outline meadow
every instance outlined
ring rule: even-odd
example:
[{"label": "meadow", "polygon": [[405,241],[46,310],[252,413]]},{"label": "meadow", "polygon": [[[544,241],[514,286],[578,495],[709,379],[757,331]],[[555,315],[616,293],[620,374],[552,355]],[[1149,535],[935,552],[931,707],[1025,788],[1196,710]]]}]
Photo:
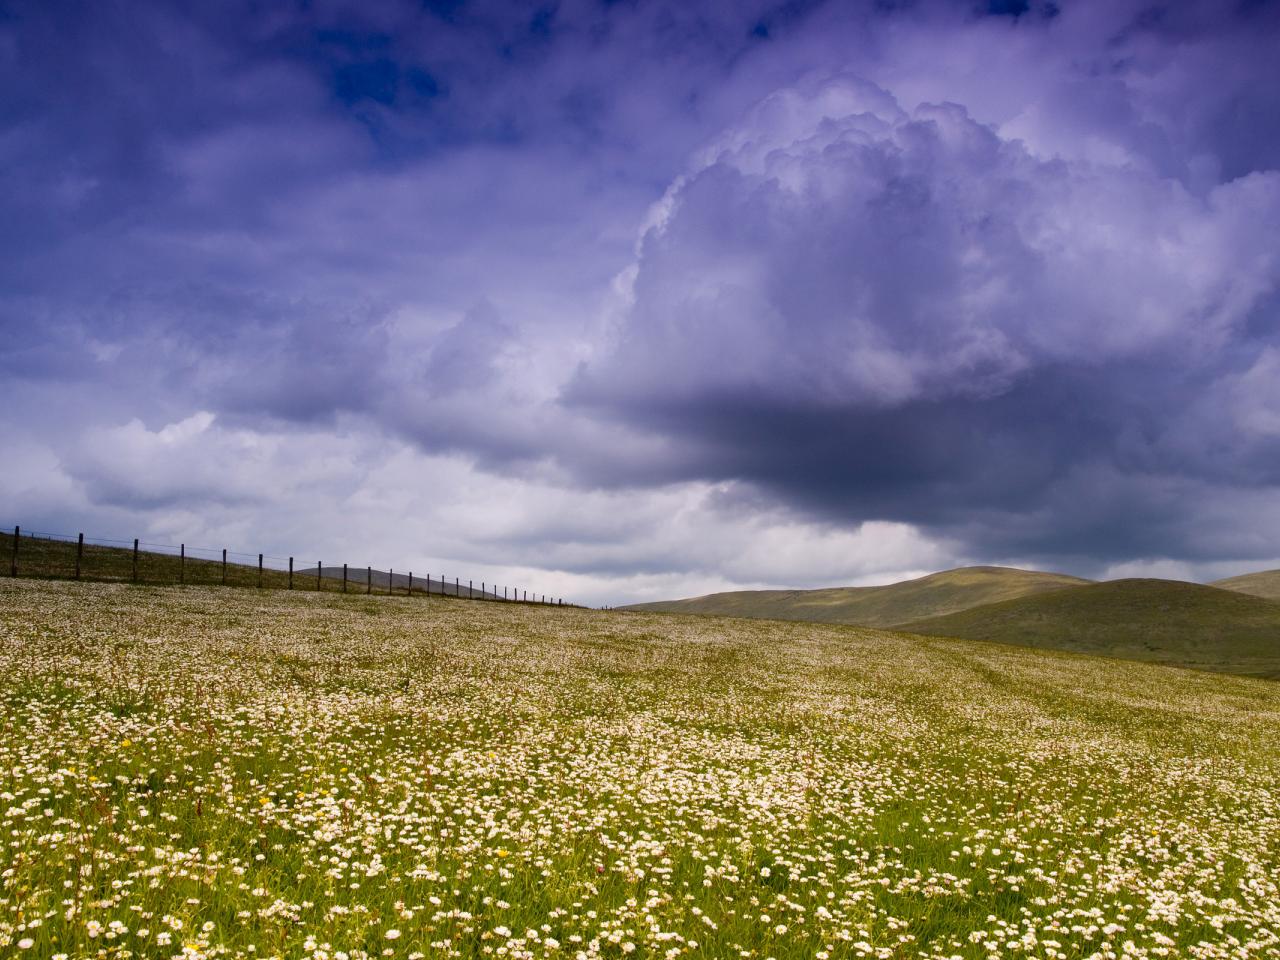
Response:
[{"label": "meadow", "polygon": [[1280,957],[1280,683],[1079,655],[830,625],[592,611],[434,599],[15,579],[0,583],[0,956],[365,959],[369,957],[678,958]]}]

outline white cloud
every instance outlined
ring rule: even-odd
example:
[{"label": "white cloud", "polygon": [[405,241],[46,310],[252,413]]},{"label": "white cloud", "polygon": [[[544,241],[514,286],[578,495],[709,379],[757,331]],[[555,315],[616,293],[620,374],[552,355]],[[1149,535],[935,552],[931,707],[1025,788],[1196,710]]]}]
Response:
[{"label": "white cloud", "polygon": [[887,92],[856,78],[838,74],[773,94],[705,152],[651,214],[630,282],[631,312],[613,360],[596,363],[605,391],[690,398],[738,390],[795,400],[892,405],[919,398],[997,392],[1036,365],[1067,362],[1097,363],[1175,350],[1181,356],[1219,349],[1280,277],[1280,259],[1263,239],[1280,228],[1280,173],[1259,174],[1217,187],[1202,198],[1149,169],[1079,160],[1041,159],[952,104],[924,104],[907,113]]},{"label": "white cloud", "polygon": [[[300,566],[321,560],[380,566],[514,586],[588,603],[618,603],[720,589],[882,582],[947,564],[951,549],[902,524],[868,523],[842,531],[800,520],[780,508],[738,502],[733,484],[682,483],[646,490],[581,490],[549,478],[498,476],[483,472],[461,456],[429,456],[352,422],[339,431],[260,431],[224,425],[212,413],[204,412],[152,429],[137,420],[90,432],[56,471],[58,496],[24,506],[54,513],[95,512],[107,529],[87,528],[88,534],[130,536],[215,549],[297,556]],[[27,457],[54,463],[52,451],[32,445]]]}]

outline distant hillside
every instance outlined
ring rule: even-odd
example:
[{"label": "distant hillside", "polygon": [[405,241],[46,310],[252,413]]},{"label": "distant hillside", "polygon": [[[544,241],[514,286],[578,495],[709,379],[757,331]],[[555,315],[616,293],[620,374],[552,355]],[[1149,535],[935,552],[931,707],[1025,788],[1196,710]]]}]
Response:
[{"label": "distant hillside", "polygon": [[897,627],[903,631],[1088,653],[1212,670],[1280,678],[1280,603],[1209,586],[1167,580],[1131,579],[1093,584],[984,605],[949,615],[917,620]]},{"label": "distant hillside", "polygon": [[989,603],[1082,585],[1090,581],[1059,574],[1000,567],[979,566],[955,569],[904,582],[875,587],[849,587],[814,590],[734,591],[694,598],[632,605],[624,609],[850,624],[880,628],[917,619],[951,613]]},{"label": "distant hillside", "polygon": [[1280,600],[1280,570],[1268,570],[1237,576],[1213,582],[1211,586],[1273,600]]}]

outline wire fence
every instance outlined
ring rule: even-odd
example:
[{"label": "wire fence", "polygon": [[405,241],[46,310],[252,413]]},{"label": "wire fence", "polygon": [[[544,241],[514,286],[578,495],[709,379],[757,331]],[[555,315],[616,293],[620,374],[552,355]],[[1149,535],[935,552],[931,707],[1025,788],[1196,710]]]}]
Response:
[{"label": "wire fence", "polygon": [[411,596],[436,596],[483,601],[572,606],[559,599],[511,585],[499,585],[446,576],[374,568],[370,565],[327,564],[320,560],[297,563],[294,558],[187,545],[86,537],[83,533],[71,534],[26,530],[14,525],[12,532],[0,532],[0,555],[8,558],[10,577],[128,582],[142,584],[183,584]]}]

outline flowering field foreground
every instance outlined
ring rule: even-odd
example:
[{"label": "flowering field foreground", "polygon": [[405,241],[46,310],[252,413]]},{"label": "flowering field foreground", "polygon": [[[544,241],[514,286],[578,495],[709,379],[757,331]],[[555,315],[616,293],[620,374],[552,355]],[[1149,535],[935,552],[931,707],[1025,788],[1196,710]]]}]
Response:
[{"label": "flowering field foreground", "polygon": [[1280,684],[962,641],[934,641],[855,628],[212,588],[157,588],[20,581],[0,581],[0,955],[7,957],[711,957],[1280,957]]}]

